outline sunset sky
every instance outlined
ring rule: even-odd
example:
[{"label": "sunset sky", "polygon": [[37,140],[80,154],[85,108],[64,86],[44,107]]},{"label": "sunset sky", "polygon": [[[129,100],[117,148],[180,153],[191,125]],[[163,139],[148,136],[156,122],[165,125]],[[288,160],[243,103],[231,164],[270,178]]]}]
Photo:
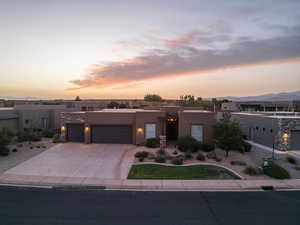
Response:
[{"label": "sunset sky", "polygon": [[300,0],[253,0],[249,1],[235,0],[226,1],[178,0],[106,0],[25,0],[0,0],[0,96],[47,98],[73,98],[78,95],[82,98],[141,98],[148,93],[156,93],[166,98],[177,98],[181,95],[188,94],[204,97],[233,96],[244,96],[300,90]]}]

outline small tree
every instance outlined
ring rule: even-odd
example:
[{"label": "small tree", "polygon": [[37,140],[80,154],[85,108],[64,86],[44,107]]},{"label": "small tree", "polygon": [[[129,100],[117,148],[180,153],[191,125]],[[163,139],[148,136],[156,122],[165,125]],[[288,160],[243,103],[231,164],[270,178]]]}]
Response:
[{"label": "small tree", "polygon": [[243,142],[243,138],[242,131],[241,131],[239,123],[237,121],[231,120],[230,115],[225,114],[224,118],[218,122],[214,125],[214,134],[216,141],[217,146],[226,151],[226,157],[228,157],[229,151],[232,150],[238,150],[242,148]]},{"label": "small tree", "polygon": [[78,96],[76,96],[75,101],[81,101],[81,98]]},{"label": "small tree", "polygon": [[163,101],[162,97],[156,94],[147,94],[144,96],[144,100],[147,101],[155,102],[159,102]]}]

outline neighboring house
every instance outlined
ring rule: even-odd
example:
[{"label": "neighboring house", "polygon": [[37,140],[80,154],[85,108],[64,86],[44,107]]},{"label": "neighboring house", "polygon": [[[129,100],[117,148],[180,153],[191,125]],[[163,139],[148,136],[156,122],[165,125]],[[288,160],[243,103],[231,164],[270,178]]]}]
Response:
[{"label": "neighboring house", "polygon": [[19,118],[17,112],[13,109],[15,108],[10,108],[6,107],[8,108],[0,108],[0,131],[3,131],[1,130],[6,129],[13,132],[17,132],[19,129]]},{"label": "neighboring house", "polygon": [[54,130],[60,128],[60,113],[68,111],[73,111],[76,109],[70,109],[63,105],[36,105],[38,104],[31,105],[28,104],[24,105],[17,105],[13,108],[0,108],[0,131],[6,129],[15,132],[21,131],[27,128],[34,128],[43,130],[47,130],[49,129]]},{"label": "neighboring house", "polygon": [[175,140],[180,136],[184,136],[191,135],[199,141],[206,143],[213,143],[213,130],[212,126],[216,121],[216,114],[212,112],[197,110],[187,110],[181,107],[162,107],[155,109],[105,109],[100,111],[88,112],[76,112],[62,113],[62,137],[67,141],[73,142],[96,143],[109,143],[140,144],[144,144],[147,138],[158,138],[165,135],[167,140]]},{"label": "neighboring house", "polygon": [[285,151],[286,150],[300,150],[300,114],[287,112],[270,112],[248,113],[242,112],[240,113],[232,113],[232,119],[239,121],[243,132],[247,139],[266,146],[277,149]]},{"label": "neighboring house", "polygon": [[291,111],[291,112],[300,110],[300,105],[299,101],[278,101],[274,102],[262,101],[249,101],[247,102],[226,102],[222,103],[221,110],[224,111],[229,111],[233,112],[242,111],[254,112],[259,111],[274,111],[272,112],[281,111]]}]

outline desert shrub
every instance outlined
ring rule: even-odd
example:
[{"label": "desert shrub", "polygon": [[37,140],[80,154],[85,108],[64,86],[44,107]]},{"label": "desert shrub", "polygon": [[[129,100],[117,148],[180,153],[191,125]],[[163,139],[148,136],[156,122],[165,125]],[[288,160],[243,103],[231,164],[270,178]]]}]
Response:
[{"label": "desert shrub", "polygon": [[201,150],[205,152],[210,152],[214,150],[215,148],[216,147],[212,144],[203,144],[205,143],[201,144]]},{"label": "desert shrub", "polygon": [[27,131],[20,132],[18,135],[17,141],[19,142],[23,142],[28,141],[36,142],[41,140],[41,133],[37,131],[29,130],[25,130]]},{"label": "desert shrub", "polygon": [[183,158],[181,157],[176,157],[172,159],[171,162],[172,164],[177,165],[182,165],[183,163]]},{"label": "desert shrub", "polygon": [[254,176],[259,174],[259,170],[256,168],[252,166],[248,166],[243,170],[244,172],[245,173],[251,176]]},{"label": "desert shrub", "polygon": [[293,157],[291,156],[287,156],[286,159],[289,163],[293,164],[297,164],[297,160]]},{"label": "desert shrub", "polygon": [[53,143],[59,143],[60,141],[60,135],[59,134],[55,134],[53,137]]},{"label": "desert shrub", "polygon": [[11,140],[12,139],[8,136],[3,134],[0,134],[0,155],[3,156],[7,156],[9,154],[9,150],[8,145],[10,144]]},{"label": "desert shrub", "polygon": [[231,163],[230,161],[231,165],[246,166],[247,164],[247,163],[243,161],[237,161],[239,160],[235,161],[231,161]]},{"label": "desert shrub", "polygon": [[166,154],[165,150],[161,149],[160,148],[157,152],[157,154],[162,155],[166,155]]},{"label": "desert shrub", "polygon": [[155,158],[155,154],[151,152],[149,153],[147,158],[150,159],[154,159]]},{"label": "desert shrub", "polygon": [[136,152],[134,156],[137,158],[147,158],[149,154],[149,152],[145,151],[138,151],[140,152]]},{"label": "desert shrub", "polygon": [[244,151],[245,152],[250,152],[252,147],[252,145],[244,141],[242,145],[243,145]]},{"label": "desert shrub", "polygon": [[138,157],[139,162],[144,162],[145,157],[144,159],[144,157],[140,157],[139,159]]},{"label": "desert shrub", "polygon": [[161,155],[157,155],[155,158],[155,162],[160,163],[165,163],[166,161],[166,160],[165,156]]},{"label": "desert shrub", "polygon": [[189,151],[193,152],[197,152],[201,147],[201,143],[199,142],[194,138],[190,136],[182,136],[184,137],[179,137],[177,141],[177,145],[179,150],[183,152]]},{"label": "desert shrub", "polygon": [[0,155],[3,156],[8,156],[10,151],[8,150],[10,149],[6,146],[0,146]]},{"label": "desert shrub", "polygon": [[42,136],[48,138],[53,138],[53,137],[55,134],[55,132],[51,130],[45,130],[42,132]]},{"label": "desert shrub", "polygon": [[196,156],[197,160],[201,161],[205,161],[205,157],[202,153],[198,153],[197,158]]},{"label": "desert shrub", "polygon": [[155,148],[159,147],[160,143],[158,138],[148,138],[146,141],[146,147],[151,148]]},{"label": "desert shrub", "polygon": [[287,170],[275,163],[274,161],[270,160],[269,160],[266,166],[263,167],[263,173],[273,178],[280,179],[289,179],[290,177],[290,175]]},{"label": "desert shrub", "polygon": [[184,152],[184,158],[187,159],[192,159],[193,157],[192,152],[188,151]]}]

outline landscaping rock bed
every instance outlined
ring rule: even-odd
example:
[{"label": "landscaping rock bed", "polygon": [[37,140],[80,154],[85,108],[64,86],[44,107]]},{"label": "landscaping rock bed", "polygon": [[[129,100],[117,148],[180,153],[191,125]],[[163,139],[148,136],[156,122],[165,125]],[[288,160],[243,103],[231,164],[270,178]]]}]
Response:
[{"label": "landscaping rock bed", "polygon": [[37,142],[26,142],[10,144],[8,147],[10,151],[9,155],[4,157],[0,157],[0,173],[2,173],[11,168],[37,155],[55,145],[53,143],[51,138],[42,138],[42,140]]}]

